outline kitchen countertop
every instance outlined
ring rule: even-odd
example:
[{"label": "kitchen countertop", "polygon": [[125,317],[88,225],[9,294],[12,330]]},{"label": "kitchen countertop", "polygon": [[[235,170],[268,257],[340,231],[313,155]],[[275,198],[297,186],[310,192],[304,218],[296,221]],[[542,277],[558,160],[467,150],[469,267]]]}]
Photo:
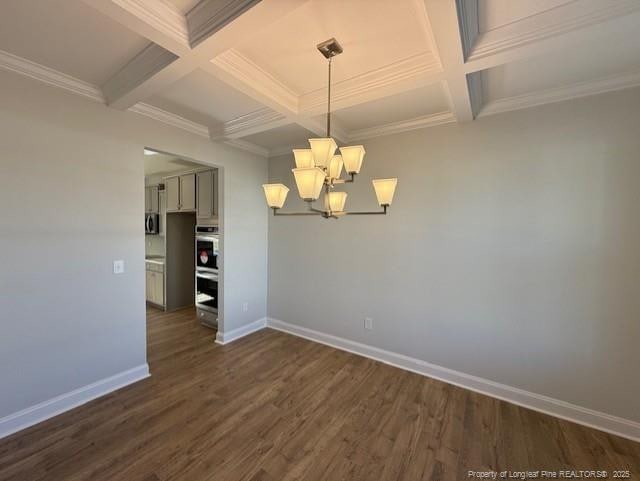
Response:
[{"label": "kitchen countertop", "polygon": [[153,263],[163,265],[165,264],[165,257],[159,256],[149,256],[145,258],[145,262],[149,263]]}]

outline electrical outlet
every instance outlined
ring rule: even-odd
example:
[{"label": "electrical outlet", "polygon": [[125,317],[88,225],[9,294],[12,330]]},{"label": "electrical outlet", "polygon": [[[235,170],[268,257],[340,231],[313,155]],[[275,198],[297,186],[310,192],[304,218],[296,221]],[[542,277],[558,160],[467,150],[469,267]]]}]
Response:
[{"label": "electrical outlet", "polygon": [[244,302],[242,305],[242,311],[244,312],[248,312],[249,306],[248,302]]},{"label": "electrical outlet", "polygon": [[116,274],[120,274],[124,273],[125,269],[125,267],[124,260],[114,260],[113,263],[113,273]]},{"label": "electrical outlet", "polygon": [[364,320],[364,328],[367,330],[372,330],[373,328],[373,319],[369,317],[366,317]]}]

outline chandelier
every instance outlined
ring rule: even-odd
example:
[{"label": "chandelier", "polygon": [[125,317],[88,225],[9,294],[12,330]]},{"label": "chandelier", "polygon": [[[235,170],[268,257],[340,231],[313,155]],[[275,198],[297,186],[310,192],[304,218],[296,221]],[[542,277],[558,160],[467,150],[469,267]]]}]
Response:
[{"label": "chandelier", "polygon": [[[327,134],[325,138],[309,139],[310,149],[293,149],[296,168],[292,169],[299,195],[308,205],[308,210],[301,212],[280,212],[290,189],[282,183],[267,184],[263,185],[265,195],[268,206],[273,209],[274,215],[318,215],[324,218],[338,218],[345,215],[385,215],[392,202],[398,178],[378,179],[372,180],[375,193],[382,211],[367,211],[351,212],[345,211],[347,192],[333,190],[337,185],[353,183],[362,166],[365,153],[364,145],[339,147],[340,154],[335,154],[338,147],[334,139],[330,136],[331,119],[330,115],[331,85],[331,63],[333,57],[344,51],[334,37],[316,46],[328,61]],[[324,209],[316,209],[312,203],[318,200],[324,189]],[[349,178],[341,179],[343,167]]]}]

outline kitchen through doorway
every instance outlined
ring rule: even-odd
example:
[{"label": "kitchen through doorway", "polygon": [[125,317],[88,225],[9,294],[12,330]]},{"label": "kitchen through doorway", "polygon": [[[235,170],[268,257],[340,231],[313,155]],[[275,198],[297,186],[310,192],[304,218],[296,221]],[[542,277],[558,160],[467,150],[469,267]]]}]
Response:
[{"label": "kitchen through doorway", "polygon": [[214,335],[223,321],[222,308],[223,246],[221,178],[222,168],[193,160],[180,155],[145,147],[144,151],[145,233],[145,299],[148,310],[159,309],[165,311],[192,310],[194,322],[213,330]]}]

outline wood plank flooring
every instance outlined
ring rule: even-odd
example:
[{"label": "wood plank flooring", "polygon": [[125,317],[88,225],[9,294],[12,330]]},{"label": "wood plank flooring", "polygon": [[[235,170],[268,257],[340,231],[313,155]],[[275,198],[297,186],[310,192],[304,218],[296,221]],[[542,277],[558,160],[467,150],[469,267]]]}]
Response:
[{"label": "wood plank flooring", "polygon": [[611,480],[615,469],[629,470],[633,479],[640,479],[640,444],[560,420],[335,349],[271,330],[264,330],[225,346],[213,344],[213,331],[198,325],[192,308],[168,314],[151,308],[148,313],[148,354],[152,377],[0,441],[0,481],[112,480],[138,481],[185,480],[191,481],[388,480],[466,480],[468,470],[607,470]]}]

